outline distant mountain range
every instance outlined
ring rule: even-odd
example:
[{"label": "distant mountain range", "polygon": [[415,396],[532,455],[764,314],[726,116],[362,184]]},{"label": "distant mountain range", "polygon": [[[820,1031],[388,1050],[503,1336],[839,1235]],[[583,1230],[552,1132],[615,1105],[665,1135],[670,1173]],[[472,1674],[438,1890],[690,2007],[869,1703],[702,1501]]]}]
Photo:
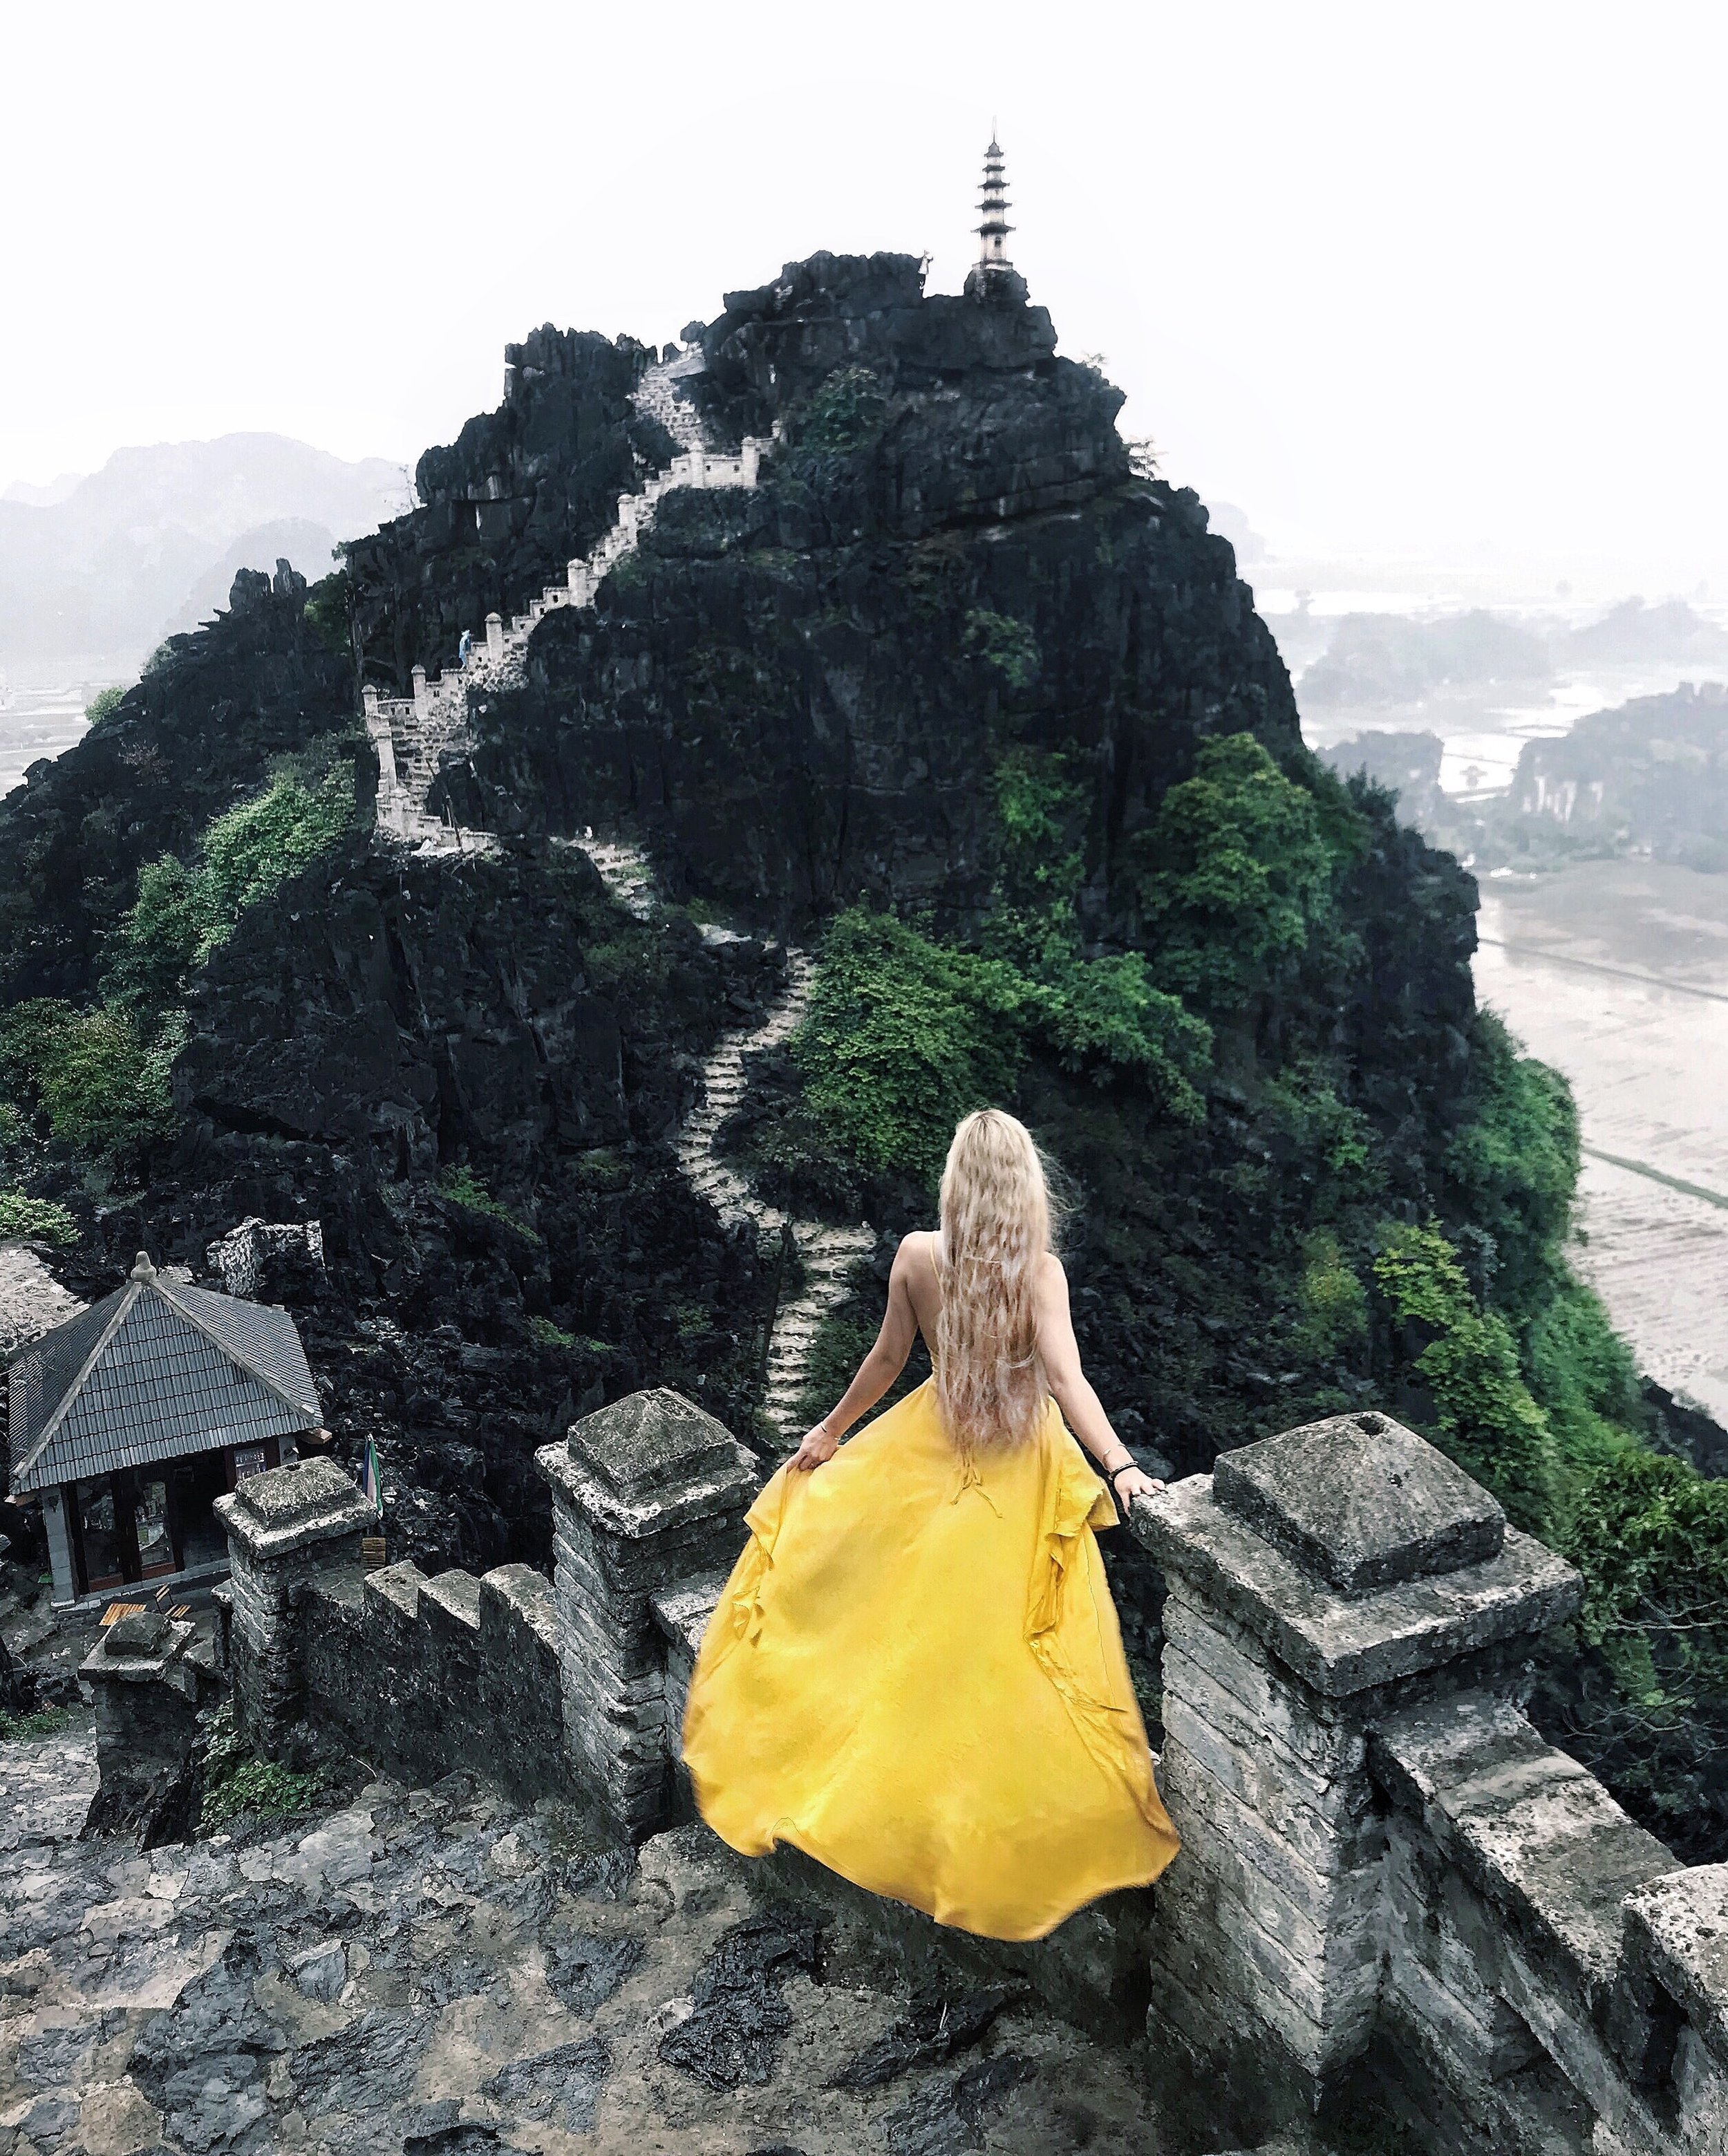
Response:
[{"label": "distant mountain range", "polygon": [[412,490],[403,468],[380,458],[350,463],[281,435],[239,433],[207,441],[120,449],[94,475],[63,475],[47,486],[12,485],[0,500],[0,661],[100,652],[141,660],[167,633],[192,626],[224,601],[237,568],[270,568],[282,554],[314,581],[327,572],[336,541],[361,535],[412,504]]},{"label": "distant mountain range", "polygon": [[1338,618],[1326,649],[1300,674],[1300,698],[1304,710],[1385,710],[1419,705],[1435,696],[1501,687],[1525,691],[1570,669],[1666,660],[1719,666],[1728,662],[1728,632],[1680,599],[1648,604],[1636,596],[1618,603],[1597,619],[1577,626],[1554,619],[1522,618],[1482,610],[1426,617],[1380,613],[1351,613]]}]

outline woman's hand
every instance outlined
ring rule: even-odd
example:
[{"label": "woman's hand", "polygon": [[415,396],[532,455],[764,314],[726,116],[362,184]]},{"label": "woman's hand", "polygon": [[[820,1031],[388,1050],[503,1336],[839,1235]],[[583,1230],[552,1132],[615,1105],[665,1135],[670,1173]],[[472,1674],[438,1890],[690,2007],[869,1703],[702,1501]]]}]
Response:
[{"label": "woman's hand", "polygon": [[818,1423],[808,1431],[788,1464],[793,1471],[806,1472],[812,1471],[833,1458],[838,1449],[838,1443],[823,1424]]},{"label": "woman's hand", "polygon": [[1123,1467],[1110,1481],[1111,1489],[1125,1512],[1130,1511],[1136,1497],[1154,1496],[1163,1492],[1167,1486],[1161,1480],[1150,1476],[1137,1466]]}]

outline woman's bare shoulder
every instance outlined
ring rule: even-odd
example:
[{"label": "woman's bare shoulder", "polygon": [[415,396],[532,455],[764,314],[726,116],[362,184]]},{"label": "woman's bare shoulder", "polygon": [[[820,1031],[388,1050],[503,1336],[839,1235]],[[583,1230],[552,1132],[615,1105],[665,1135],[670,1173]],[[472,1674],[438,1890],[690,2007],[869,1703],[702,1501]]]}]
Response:
[{"label": "woman's bare shoulder", "polygon": [[896,1254],[895,1263],[897,1267],[912,1266],[920,1270],[934,1269],[937,1237],[934,1230],[910,1231],[902,1237]]}]

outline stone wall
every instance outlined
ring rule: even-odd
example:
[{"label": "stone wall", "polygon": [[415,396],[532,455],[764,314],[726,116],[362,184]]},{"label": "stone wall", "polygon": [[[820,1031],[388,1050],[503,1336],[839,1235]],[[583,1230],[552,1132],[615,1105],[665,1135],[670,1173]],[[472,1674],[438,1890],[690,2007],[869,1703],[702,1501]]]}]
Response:
[{"label": "stone wall", "polygon": [[[1250,2141],[1370,2082],[1432,2156],[1719,2156],[1728,2145],[1728,1866],[1686,1871],[1527,1722],[1520,1706],[1542,1635],[1577,1612],[1581,1585],[1569,1565],[1508,1525],[1495,1501],[1416,1434],[1367,1414],[1332,1419],[1241,1450],[1135,1510],[1131,1526],[1166,1572],[1162,1789],[1184,1848],[1153,1892],[1109,1897],[1030,1947],[961,1938],[785,1855],[767,1861],[779,1892],[827,1904],[911,1975],[941,1963],[987,1980],[1028,1984],[1065,2018],[1123,2030],[1143,2015],[1160,2060],[1207,2091],[1221,2134]],[[223,1502],[234,1556],[233,1672],[241,1722],[263,1749],[289,1754],[317,1732],[418,1783],[474,1768],[524,1799],[585,1788],[619,1830],[639,1838],[689,1810],[676,1753],[693,1661],[755,1487],[749,1460],[716,1421],[674,1394],[657,1390],[613,1403],[537,1457],[555,1500],[556,1563],[551,1583],[523,1567],[427,1577],[408,1563],[362,1573],[358,1542],[369,1511],[330,1462],[274,1471]]]},{"label": "stone wall", "polygon": [[1434,2156],[1700,2156],[1728,2143],[1728,1866],[1686,1871],[1581,1768],[1543,1742],[1520,1707],[1542,1633],[1576,1613],[1581,1586],[1571,1567],[1507,1525],[1496,1502],[1415,1434],[1373,1414],[1332,1419],[1218,1457],[1213,1476],[1191,1478],[1136,1509],[1132,1526],[1166,1568],[1162,1791],[1185,1847],[1159,1888],[1151,1943],[1151,2027],[1221,2089],[1245,2137],[1368,2076]]},{"label": "stone wall", "polygon": [[668,1719],[664,1645],[649,1605],[652,1594],[690,1581],[709,1608],[742,1537],[741,1517],[756,1483],[751,1460],[715,1419],[668,1391],[638,1394],[582,1419],[563,1444],[542,1449],[536,1463],[553,1491],[556,1553],[553,1579],[515,1563],[478,1576],[458,1568],[429,1577],[408,1561],[367,1571],[360,1541],[376,1525],[370,1507],[334,1463],[319,1460],[253,1477],[218,1506],[231,1540],[229,1654],[238,1726],[262,1753],[292,1759],[332,1743],[411,1782],[431,1783],[459,1768],[479,1772],[522,1802],[583,1786],[621,1830],[639,1835],[665,1824],[676,1807],[672,1774],[681,1696]]},{"label": "stone wall", "polygon": [[429,1578],[409,1561],[361,1574],[347,1569],[315,1582],[299,1610],[300,1664],[307,1717],[340,1732],[348,1748],[408,1783],[429,1784],[459,1768],[476,1771],[518,1799],[529,1802],[559,1787],[563,1777],[562,1702],[551,1584],[526,1564],[506,1565],[479,1578],[458,1568]]}]

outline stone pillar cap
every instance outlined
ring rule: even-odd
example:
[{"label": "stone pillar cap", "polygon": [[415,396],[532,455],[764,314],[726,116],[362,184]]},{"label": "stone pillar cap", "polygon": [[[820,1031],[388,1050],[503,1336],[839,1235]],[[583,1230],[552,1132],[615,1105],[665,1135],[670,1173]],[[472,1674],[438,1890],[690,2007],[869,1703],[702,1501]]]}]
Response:
[{"label": "stone pillar cap", "polygon": [[136,1612],[100,1629],[96,1642],[80,1666],[79,1676],[86,1680],[110,1680],[141,1683],[163,1677],[196,1635],[196,1626],[189,1621],[171,1620],[154,1612]]},{"label": "stone pillar cap", "polygon": [[756,1479],[751,1458],[719,1420],[669,1389],[655,1388],[628,1396],[591,1414],[573,1425],[564,1445],[542,1448],[536,1462],[555,1490],[608,1529],[633,1538],[733,1503]]},{"label": "stone pillar cap", "polygon": [[626,1500],[637,1500],[701,1476],[705,1470],[731,1467],[736,1446],[731,1435],[718,1419],[669,1388],[656,1388],[631,1394],[588,1414],[572,1426],[567,1437],[571,1455],[598,1475],[608,1488]]},{"label": "stone pillar cap", "polygon": [[[1216,1476],[1193,1476],[1131,1506],[1131,1530],[1191,1592],[1254,1634],[1282,1666],[1329,1699],[1351,1698],[1487,1648],[1529,1640],[1577,1614],[1582,1584],[1574,1568],[1537,1541],[1506,1526],[1498,1505],[1422,1439],[1382,1417],[1372,1432],[1355,1416],[1301,1428],[1218,1459]],[[1333,1434],[1341,1422],[1353,1426],[1353,1452]]]},{"label": "stone pillar cap", "polygon": [[376,1524],[376,1512],[347,1475],[333,1460],[321,1458],[293,1463],[246,1478],[235,1492],[217,1500],[214,1509],[230,1537],[254,1560],[283,1555],[318,1541],[365,1532]]},{"label": "stone pillar cap", "polygon": [[1453,1572],[1496,1556],[1504,1545],[1507,1522],[1499,1502],[1433,1445],[1412,1430],[1378,1413],[1334,1416],[1219,1455],[1214,1466],[1213,1492],[1217,1503],[1294,1559],[1310,1575],[1351,1597],[1402,1582]]}]

